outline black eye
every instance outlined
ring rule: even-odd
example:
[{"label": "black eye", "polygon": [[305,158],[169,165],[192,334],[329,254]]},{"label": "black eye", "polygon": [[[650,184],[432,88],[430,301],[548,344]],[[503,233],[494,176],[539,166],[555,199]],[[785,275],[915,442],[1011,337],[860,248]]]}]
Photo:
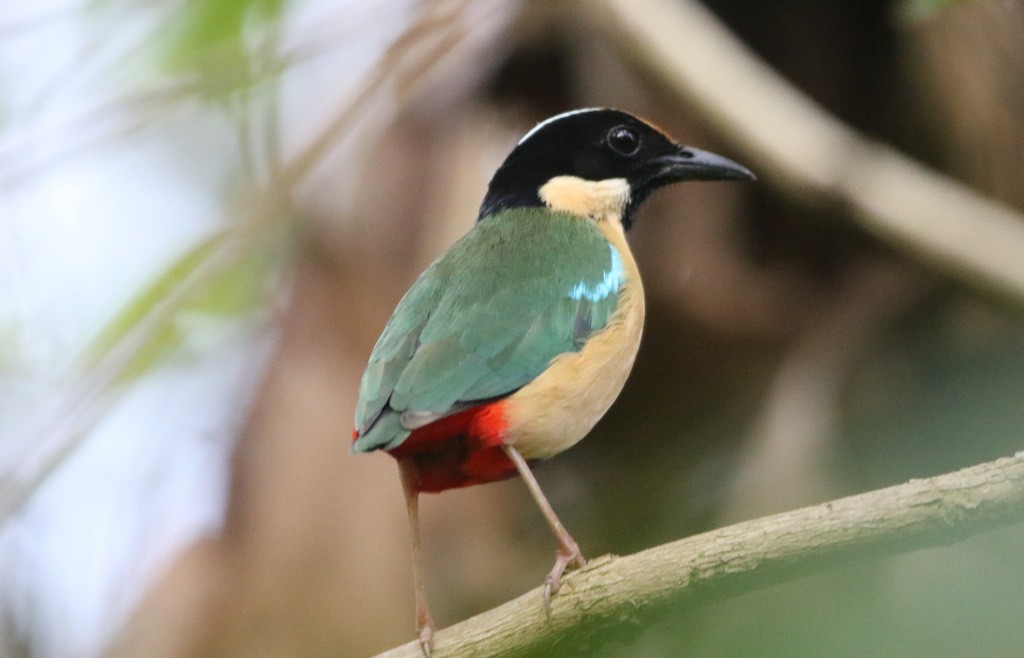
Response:
[{"label": "black eye", "polygon": [[610,148],[617,153],[624,156],[631,156],[637,153],[640,147],[640,137],[636,131],[625,126],[617,126],[609,131],[606,140]]}]

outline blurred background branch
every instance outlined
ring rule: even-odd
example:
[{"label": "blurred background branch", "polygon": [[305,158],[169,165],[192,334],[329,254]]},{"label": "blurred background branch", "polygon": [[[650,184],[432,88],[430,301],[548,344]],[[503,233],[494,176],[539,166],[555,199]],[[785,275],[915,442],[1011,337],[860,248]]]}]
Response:
[{"label": "blurred background branch", "polygon": [[863,137],[792,85],[759,59],[706,8],[694,0],[602,0],[610,42],[624,47],[624,54],[651,71],[684,102],[694,105],[720,133],[741,149],[767,183],[782,185],[809,202],[833,208],[846,208],[872,233],[939,268],[947,276],[962,278],[1022,304],[1024,292],[1024,215],[924,166],[893,149]]}]

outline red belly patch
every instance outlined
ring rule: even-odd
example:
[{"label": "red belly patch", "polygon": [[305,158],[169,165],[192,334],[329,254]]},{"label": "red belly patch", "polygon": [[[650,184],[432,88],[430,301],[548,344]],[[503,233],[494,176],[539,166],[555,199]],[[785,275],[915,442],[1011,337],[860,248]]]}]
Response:
[{"label": "red belly patch", "polygon": [[388,453],[397,459],[410,459],[418,469],[417,492],[434,492],[504,479],[515,474],[515,466],[507,457],[501,447],[507,425],[504,410],[504,399],[480,405],[446,417],[413,431],[403,443]]}]

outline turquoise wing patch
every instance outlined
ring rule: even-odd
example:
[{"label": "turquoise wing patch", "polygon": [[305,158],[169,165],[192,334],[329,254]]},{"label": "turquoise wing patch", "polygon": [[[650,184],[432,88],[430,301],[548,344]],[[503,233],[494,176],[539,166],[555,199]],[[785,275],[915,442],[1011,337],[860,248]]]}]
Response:
[{"label": "turquoise wing patch", "polygon": [[602,280],[595,284],[589,282],[585,280],[577,283],[569,293],[569,297],[576,300],[585,299],[593,303],[598,303],[617,293],[619,289],[625,282],[626,277],[623,263],[617,250],[612,245],[608,244],[611,261],[610,267],[605,271]]}]

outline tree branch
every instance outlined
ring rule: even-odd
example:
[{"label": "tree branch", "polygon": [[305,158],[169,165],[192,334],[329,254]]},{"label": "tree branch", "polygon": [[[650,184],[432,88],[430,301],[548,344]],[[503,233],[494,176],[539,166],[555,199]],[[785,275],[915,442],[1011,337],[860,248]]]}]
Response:
[{"label": "tree branch", "polygon": [[[520,655],[553,648],[585,645],[596,633],[632,627],[675,602],[703,603],[744,593],[837,565],[841,560],[898,554],[925,547],[949,544],[982,531],[1024,520],[1024,453],[927,479],[916,479],[900,485],[737,524],[656,547],[626,557],[601,557],[580,571],[567,576],[558,595],[553,599],[549,618],[542,608],[542,591],[539,587],[505,604],[435,633],[435,658]],[[378,655],[382,658],[421,658],[416,641]]]},{"label": "tree branch", "polygon": [[603,0],[585,4],[582,16],[597,16],[610,44],[618,46],[625,55],[648,70],[744,152],[759,176],[815,203],[849,208],[863,227],[950,275],[1012,299],[1019,307],[1024,301],[1024,216],[950,178],[928,168],[888,146],[871,141],[827,112],[754,54],[707,9],[694,0]]}]

